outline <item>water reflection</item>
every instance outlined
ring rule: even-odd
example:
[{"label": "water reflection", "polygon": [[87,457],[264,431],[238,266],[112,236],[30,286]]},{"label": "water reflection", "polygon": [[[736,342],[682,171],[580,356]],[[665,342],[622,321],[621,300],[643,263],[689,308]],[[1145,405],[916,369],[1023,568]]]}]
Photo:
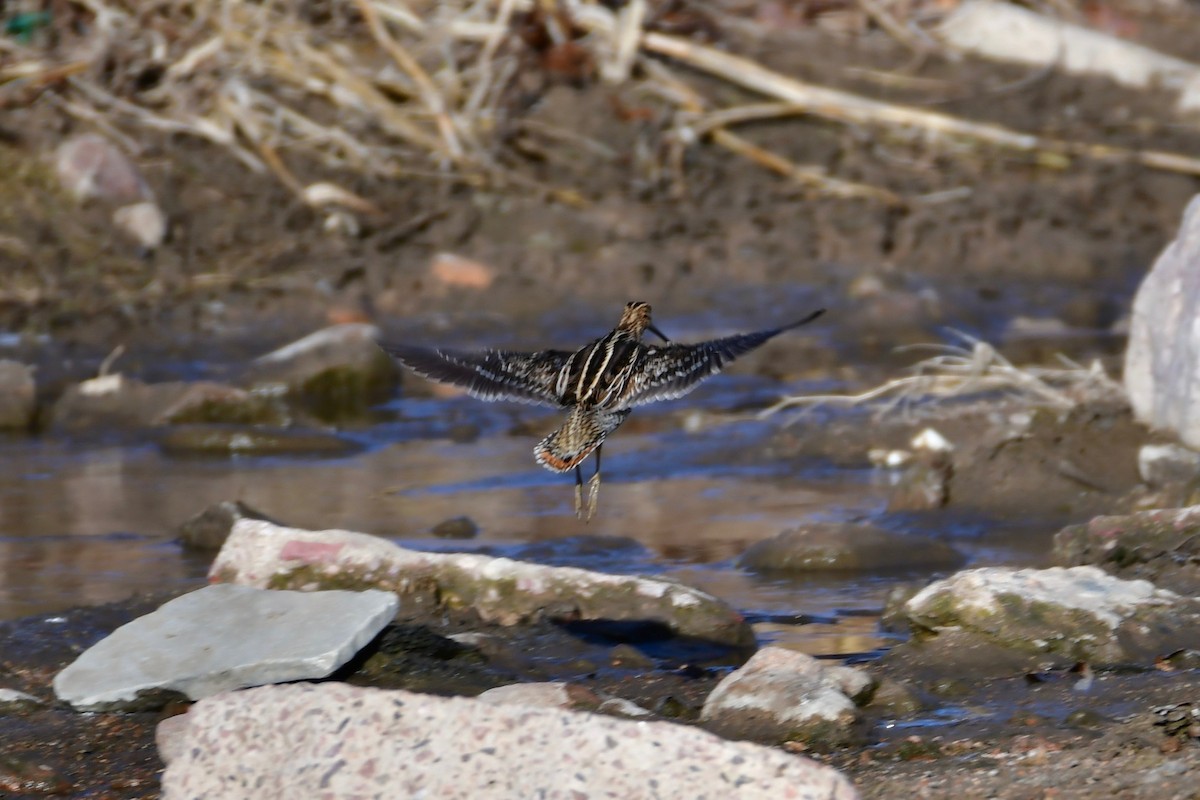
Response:
[{"label": "water reflection", "polygon": [[[574,518],[572,478],[542,471],[531,460],[532,436],[507,434],[515,422],[528,423],[530,412],[479,405],[480,415],[465,419],[461,408],[449,416],[475,425],[480,438],[461,444],[427,421],[435,414],[430,401],[397,401],[398,420],[361,433],[371,444],[365,452],[341,459],[194,459],[165,457],[154,444],[94,446],[51,440],[0,441],[0,619],[120,599],[136,591],[201,585],[208,558],[188,557],[172,542],[176,525],[211,504],[235,498],[285,522],[307,528],[345,528],[388,537],[406,545],[443,550],[471,550],[611,571],[665,574],[718,595],[761,621],[755,624],[761,638],[821,655],[869,654],[891,642],[876,630],[875,619],[895,578],[848,574],[807,576],[796,580],[769,579],[734,568],[733,561],[747,546],[809,518],[847,518],[877,514],[883,508],[886,485],[859,472],[812,465],[799,473],[793,464],[763,459],[761,445],[775,432],[774,424],[747,420],[688,432],[680,411],[669,405],[608,443],[599,517],[588,524]],[[463,542],[434,539],[429,531],[444,519],[467,515],[480,527],[478,538]],[[771,615],[801,615],[821,620],[781,623]],[[969,545],[982,553],[996,546],[982,539]]]}]

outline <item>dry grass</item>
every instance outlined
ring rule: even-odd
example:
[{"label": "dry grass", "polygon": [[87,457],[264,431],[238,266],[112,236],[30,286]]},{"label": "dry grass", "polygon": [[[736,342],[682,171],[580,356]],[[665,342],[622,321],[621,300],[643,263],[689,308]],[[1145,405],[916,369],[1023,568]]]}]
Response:
[{"label": "dry grass", "polygon": [[826,405],[870,406],[880,415],[909,410],[919,405],[940,400],[959,399],[986,394],[999,394],[1017,398],[1025,405],[1068,411],[1082,404],[1124,399],[1124,388],[1109,376],[1097,360],[1086,368],[1060,355],[1061,367],[1016,367],[987,343],[956,331],[963,345],[918,345],[904,350],[932,350],[938,353],[917,363],[911,369],[912,374],[891,380],[862,393],[851,395],[803,395],[786,397],[762,412],[760,416],[767,416],[784,410],[810,408]]},{"label": "dry grass", "polygon": [[[650,29],[649,0],[630,0],[615,10],[594,0],[342,0],[308,3],[272,0],[72,0],[73,19],[55,19],[58,41],[52,52],[6,40],[0,51],[0,108],[21,106],[41,96],[137,152],[137,128],[199,137],[221,147],[250,170],[272,174],[309,206],[337,205],[370,214],[371,202],[329,182],[329,174],[346,172],[384,179],[421,178],[488,186],[533,188],[571,205],[586,201],[573,187],[543,185],[502,157],[512,89],[521,71],[588,65],[588,74],[614,85],[637,83],[639,92],[673,105],[664,173],[683,183],[681,150],[708,140],[818,192],[894,204],[912,201],[884,189],[836,179],[819,166],[797,164],[740,138],[730,128],[767,117],[811,115],[849,125],[901,129],[935,144],[968,141],[1027,153],[1045,163],[1060,165],[1073,157],[1137,162],[1153,168],[1200,174],[1200,160],[1176,154],[1124,150],[1097,144],[1059,141],[805,83],[720,49]],[[682,64],[776,101],[723,108],[680,77],[672,64]],[[898,21],[886,3],[860,0],[859,11],[923,57],[935,48],[915,25]],[[328,170],[311,183],[296,174],[301,163]],[[534,38],[542,60],[530,59]]]}]

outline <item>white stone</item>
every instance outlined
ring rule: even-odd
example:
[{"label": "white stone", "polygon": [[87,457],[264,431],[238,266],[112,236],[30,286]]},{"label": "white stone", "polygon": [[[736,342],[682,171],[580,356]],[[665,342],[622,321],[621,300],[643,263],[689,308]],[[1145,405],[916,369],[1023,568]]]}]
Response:
[{"label": "white stone", "polygon": [[972,0],[961,4],[948,15],[937,32],[946,44],[982,57],[1040,67],[1055,66],[1069,73],[1101,75],[1126,86],[1143,87],[1160,85],[1180,91],[1177,109],[1183,113],[1200,109],[1200,65],[1162,54],[1140,45],[1094,30],[1045,16],[1009,3],[992,0]]},{"label": "white stone", "polygon": [[[854,711],[855,705],[832,680],[828,680],[818,660],[806,654],[777,647],[765,647],[760,650],[744,665],[721,681],[706,699],[701,718],[706,720],[722,709],[751,709],[771,711],[784,720],[799,721],[814,716],[834,720],[841,714]],[[776,711],[781,694],[786,698],[786,705]],[[744,691],[749,680],[755,683],[754,691]]]},{"label": "white stone", "polygon": [[596,710],[600,713],[629,718],[640,718],[653,716],[652,712],[624,698],[611,697],[602,701]]},{"label": "white stone", "polygon": [[1200,336],[1200,217],[1200,195],[1188,204],[1177,237],[1160,255],[1135,296],[1124,370],[1125,386],[1136,417],[1147,424],[1175,432],[1186,445],[1200,450]]},{"label": "white stone", "polygon": [[875,684],[869,676],[860,670],[833,664],[826,665],[809,655],[779,647],[763,647],[740,668],[722,680],[706,699],[701,715],[701,721],[719,733],[765,740],[804,739],[819,745],[841,744],[853,739],[858,713],[854,697],[866,695]]},{"label": "white stone", "polygon": [[905,610],[911,615],[921,617],[928,605],[947,594],[952,595],[955,608],[977,609],[986,613],[996,613],[1002,611],[1001,598],[1005,595],[1016,595],[1027,601],[1045,603],[1085,612],[1113,630],[1141,606],[1169,606],[1181,600],[1179,595],[1156,587],[1146,580],[1121,580],[1092,565],[1068,568],[1033,569],[981,568],[963,571],[925,587],[906,603]]},{"label": "white stone", "polygon": [[98,397],[117,393],[125,386],[125,378],[119,373],[112,373],[83,381],[79,385],[79,394],[88,397]]},{"label": "white stone", "polygon": [[326,350],[340,348],[350,344],[361,342],[375,343],[380,337],[379,327],[365,323],[347,323],[324,328],[257,358],[255,363],[270,364],[291,361],[303,355],[322,352]]},{"label": "white stone", "polygon": [[1138,458],[1139,474],[1143,482],[1155,486],[1174,481],[1184,481],[1193,479],[1200,475],[1200,453],[1176,444],[1146,445],[1139,449]]},{"label": "white stone", "polygon": [[191,709],[162,781],[165,800],[201,797],[342,798],[357,797],[522,800],[529,798],[613,797],[628,800],[659,798],[766,800],[852,800],[858,794],[838,771],[803,757],[748,743],[726,741],[701,730],[672,723],[636,721],[562,710],[481,703],[476,699],[439,697],[327,683],[264,687],[205,699]]},{"label": "white stone", "polygon": [[0,688],[0,710],[6,708],[36,705],[44,705],[39,699],[26,693],[11,689],[4,688]]},{"label": "white stone", "polygon": [[153,250],[159,247],[165,239],[168,226],[166,216],[158,205],[152,201],[143,201],[118,208],[113,214],[113,223],[142,247],[148,250]]},{"label": "white stone", "polygon": [[150,614],[127,623],[89,649],[54,678],[55,695],[78,709],[99,710],[135,703],[139,693],[158,689],[179,692],[194,700],[228,690],[267,683],[325,677],[347,661],[392,620],[400,602],[393,593],[378,591],[356,592],[342,591],[310,592],[272,591],[216,584],[174,599]]},{"label": "white stone", "polygon": [[580,687],[574,687],[565,682],[539,682],[537,683],[517,683],[493,688],[481,693],[476,699],[481,702],[499,705],[516,705],[536,707],[569,709],[579,706],[581,697],[590,695],[591,705],[596,705],[600,702],[599,698],[589,691]]},{"label": "white stone", "polygon": [[953,445],[941,434],[936,429],[930,428],[926,428],[913,438],[911,445],[914,449],[946,453],[954,451]]}]

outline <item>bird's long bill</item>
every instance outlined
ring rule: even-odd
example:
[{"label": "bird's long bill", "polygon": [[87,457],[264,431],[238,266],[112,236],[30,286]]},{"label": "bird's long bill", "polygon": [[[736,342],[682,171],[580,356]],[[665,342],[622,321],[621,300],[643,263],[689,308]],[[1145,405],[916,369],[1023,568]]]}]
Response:
[{"label": "bird's long bill", "polygon": [[788,326],[790,328],[800,327],[813,321],[823,315],[827,310],[823,308],[820,308],[798,321]]},{"label": "bird's long bill", "polygon": [[647,329],[653,333],[657,336],[664,342],[670,343],[668,342],[672,341],[662,333],[657,327],[652,324],[647,325]]}]

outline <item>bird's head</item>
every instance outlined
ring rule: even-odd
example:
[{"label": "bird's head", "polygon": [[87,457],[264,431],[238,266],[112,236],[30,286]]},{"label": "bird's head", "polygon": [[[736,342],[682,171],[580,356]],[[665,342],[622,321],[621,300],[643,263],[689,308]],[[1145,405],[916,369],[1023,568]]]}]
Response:
[{"label": "bird's head", "polygon": [[631,301],[626,304],[617,328],[630,333],[639,339],[647,329],[665,341],[670,341],[652,324],[651,307],[649,303],[638,301]]}]

